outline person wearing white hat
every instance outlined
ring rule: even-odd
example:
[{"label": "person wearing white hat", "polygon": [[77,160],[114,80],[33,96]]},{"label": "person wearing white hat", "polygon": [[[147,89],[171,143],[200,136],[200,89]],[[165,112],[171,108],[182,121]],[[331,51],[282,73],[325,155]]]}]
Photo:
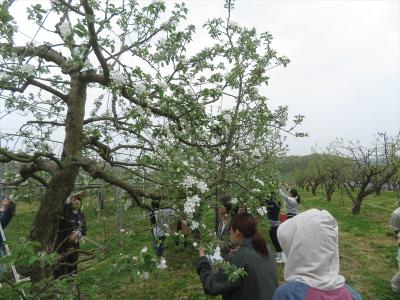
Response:
[{"label": "person wearing white hat", "polygon": [[310,209],[288,220],[279,226],[277,234],[279,242],[287,258],[284,270],[284,279],[286,283],[277,289],[272,300],[309,300],[313,299],[336,300],[358,300],[362,298],[358,292],[346,285],[344,277],[339,274],[338,224],[334,218],[328,211],[324,210]]}]

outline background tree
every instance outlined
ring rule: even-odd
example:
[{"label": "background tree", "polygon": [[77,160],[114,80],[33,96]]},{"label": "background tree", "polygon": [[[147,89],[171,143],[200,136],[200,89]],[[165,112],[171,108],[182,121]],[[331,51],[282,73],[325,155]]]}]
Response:
[{"label": "background tree", "polygon": [[400,166],[398,157],[399,157],[400,142],[398,134],[392,138],[385,133],[379,133],[374,143],[369,146],[363,146],[357,143],[350,142],[346,145],[342,140],[338,140],[330,146],[330,152],[334,155],[344,158],[347,164],[347,169],[354,168],[357,172],[357,177],[359,181],[359,189],[353,190],[345,181],[343,185],[347,194],[353,202],[352,213],[356,214],[360,213],[362,202],[365,197],[375,192],[388,182],[390,178],[396,174]]}]

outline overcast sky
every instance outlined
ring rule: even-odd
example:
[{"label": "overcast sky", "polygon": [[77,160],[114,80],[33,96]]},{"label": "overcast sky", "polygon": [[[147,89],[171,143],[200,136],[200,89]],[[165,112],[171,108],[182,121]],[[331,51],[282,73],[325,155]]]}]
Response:
[{"label": "overcast sky", "polygon": [[[292,60],[287,68],[276,68],[270,71],[269,87],[263,88],[263,92],[270,100],[269,104],[272,108],[282,105],[288,105],[291,116],[301,114],[307,116],[299,131],[309,132],[310,138],[287,138],[291,154],[310,154],[312,146],[322,150],[338,137],[363,143],[368,143],[378,131],[386,131],[392,135],[400,130],[400,1],[371,0],[343,1],[324,0],[304,1],[237,0],[231,19],[243,26],[256,27],[259,33],[269,31],[274,37],[273,48],[278,50],[278,54],[287,56]],[[215,17],[225,17],[224,0],[191,0],[185,2],[189,8],[188,22],[196,25],[198,33],[192,50],[203,48],[205,44],[201,26],[207,19]],[[29,3],[46,1],[16,0],[16,10]],[[3,120],[0,125],[3,131],[9,132],[12,128],[9,122]],[[172,4],[167,0],[167,6]]]},{"label": "overcast sky", "polygon": [[[304,1],[237,0],[231,19],[242,25],[257,28],[258,32],[268,31],[274,35],[273,47],[281,55],[285,55],[292,60],[287,68],[277,68],[270,71],[270,82],[264,93],[270,100],[270,106],[288,105],[291,115],[301,114],[307,116],[300,130],[310,133],[308,138],[287,138],[291,154],[309,154],[312,147],[323,149],[337,137],[368,144],[378,131],[386,131],[391,134],[398,132],[400,125],[400,1],[336,1],[326,0]],[[189,21],[200,24],[204,18],[224,15],[222,1],[186,0],[189,8]]]}]

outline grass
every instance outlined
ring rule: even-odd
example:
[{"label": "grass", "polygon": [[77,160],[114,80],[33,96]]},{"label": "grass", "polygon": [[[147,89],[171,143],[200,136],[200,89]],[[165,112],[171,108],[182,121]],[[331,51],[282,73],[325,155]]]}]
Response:
[{"label": "grass", "polygon": [[[351,202],[339,193],[334,194],[332,201],[328,202],[323,199],[321,191],[315,196],[303,191],[301,211],[311,208],[327,209],[339,222],[340,244],[341,274],[345,276],[347,283],[360,292],[364,299],[376,300],[395,299],[390,288],[390,279],[397,272],[396,250],[396,242],[390,231],[388,220],[392,211],[396,208],[396,194],[391,192],[384,192],[378,197],[371,196],[366,199],[362,207],[361,214],[356,216],[351,215]],[[165,254],[168,266],[167,270],[155,270],[147,280],[139,279],[132,282],[127,274],[123,273],[107,278],[102,277],[113,267],[111,259],[95,263],[92,267],[79,274],[80,287],[85,299],[216,299],[204,295],[195,268],[197,257],[197,251],[193,249],[185,249],[181,246],[175,246],[174,238],[167,238]],[[116,216],[113,202],[108,203],[108,208],[100,217],[94,209],[97,200],[93,199],[84,203],[84,209],[88,222],[88,237],[106,245],[119,234],[116,225]],[[130,236],[131,243],[118,246],[123,251],[134,254],[139,252],[141,248],[146,244],[151,251],[150,225],[145,216],[136,208],[130,208],[122,214],[123,227],[128,231],[133,231],[134,235]],[[34,216],[35,207],[20,202],[16,216],[6,229],[6,233],[11,249],[18,247],[18,237],[27,236]],[[271,246],[267,233],[268,227],[266,220],[262,220],[260,228],[263,235]],[[281,282],[283,282],[283,266],[277,266]],[[94,249],[93,245],[87,243],[81,246],[86,249]],[[212,222],[212,212],[205,217],[207,223]]]}]

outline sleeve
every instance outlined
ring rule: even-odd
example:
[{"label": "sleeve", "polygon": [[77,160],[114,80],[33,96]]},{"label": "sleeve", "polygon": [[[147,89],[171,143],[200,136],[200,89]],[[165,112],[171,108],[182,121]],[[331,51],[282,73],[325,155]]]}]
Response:
[{"label": "sleeve", "polygon": [[[242,285],[243,280],[242,278],[235,281],[236,282],[229,281],[227,275],[225,275],[221,269],[216,272],[212,272],[212,267],[209,261],[206,257],[202,257],[198,259],[197,272],[200,277],[205,294],[216,296],[234,290],[238,288]],[[231,259],[230,262],[236,265]]]},{"label": "sleeve", "polygon": [[10,204],[4,212],[3,214],[0,214],[0,221],[1,225],[3,228],[6,227],[11,220],[15,211],[15,207],[17,207],[13,204]]},{"label": "sleeve", "polygon": [[285,201],[287,203],[293,206],[297,205],[298,204],[295,198],[289,196],[284,193],[282,189],[279,189],[279,192],[282,197]]}]

